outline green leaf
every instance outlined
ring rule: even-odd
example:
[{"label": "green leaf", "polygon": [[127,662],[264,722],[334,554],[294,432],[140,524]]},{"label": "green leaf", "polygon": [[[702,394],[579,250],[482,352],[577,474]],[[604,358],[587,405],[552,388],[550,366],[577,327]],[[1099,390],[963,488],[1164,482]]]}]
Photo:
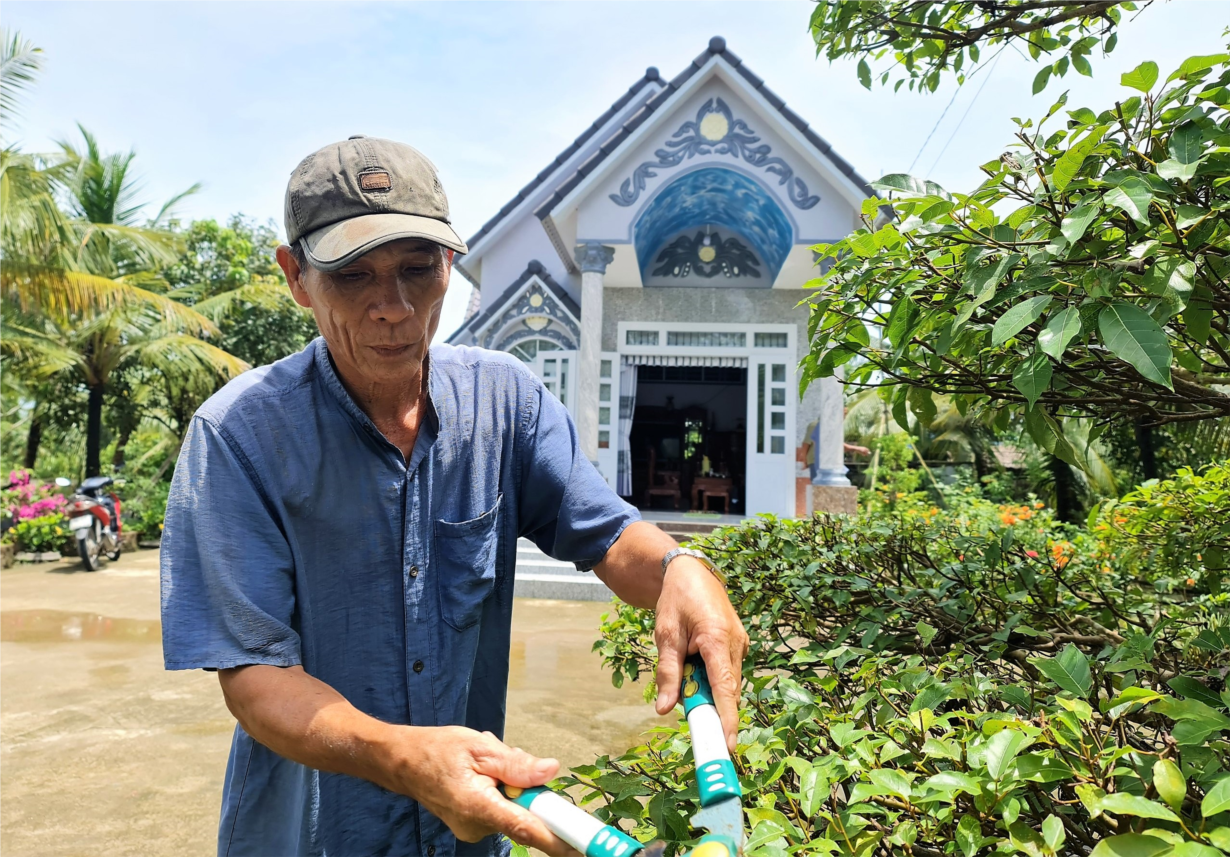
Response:
[{"label": "green leaf", "polygon": [[1120,815],[1129,815],[1144,818],[1178,822],[1179,818],[1169,809],[1154,801],[1127,793],[1113,793],[1103,797],[1099,803],[1099,808],[1103,811],[1107,811]]},{"label": "green leaf", "polygon": [[1230,777],[1224,777],[1215,784],[1206,794],[1201,803],[1201,812],[1206,819],[1230,808]]},{"label": "green leaf", "polygon": [[1167,683],[1169,687],[1184,698],[1197,700],[1215,708],[1220,707],[1222,703],[1218,694],[1202,683],[1190,676],[1181,676],[1170,679]]},{"label": "green leaf", "polygon": [[1075,451],[1067,440],[1061,427],[1056,420],[1040,408],[1026,410],[1025,417],[1026,428],[1032,438],[1047,452],[1074,466],[1079,466]]},{"label": "green leaf", "polygon": [[1035,658],[1030,661],[1037,669],[1062,688],[1078,697],[1087,697],[1092,686],[1092,679],[1088,660],[1083,653],[1070,642],[1059,655],[1053,658]]},{"label": "green leaf", "polygon": [[1158,65],[1150,60],[1142,63],[1132,70],[1121,75],[1121,84],[1145,93],[1149,92],[1158,79],[1159,74]]},{"label": "green leaf", "polygon": [[1103,199],[1107,204],[1119,208],[1129,215],[1132,219],[1143,226],[1149,226],[1149,207],[1153,200],[1153,192],[1145,181],[1135,176],[1131,176],[1116,187],[1110,189],[1104,194]]},{"label": "green leaf", "polygon": [[1103,125],[1092,128],[1087,135],[1070,147],[1056,162],[1052,172],[1052,182],[1058,191],[1062,191],[1068,186],[1082,165],[1085,159],[1097,146],[1108,129],[1108,126]]},{"label": "green leaf", "polygon": [[985,765],[992,779],[998,782],[1007,771],[1011,762],[1018,754],[1032,743],[1032,739],[1022,733],[1012,729],[1003,729],[990,738],[987,744],[983,759]]},{"label": "green leaf", "polygon": [[976,817],[967,814],[962,817],[955,834],[955,840],[964,857],[974,857],[984,843],[980,824]]},{"label": "green leaf", "polygon": [[1066,839],[1066,835],[1062,821],[1053,814],[1047,816],[1042,825],[1043,838],[1050,849],[1055,852],[1059,851]]},{"label": "green leaf", "polygon": [[1071,339],[1081,332],[1081,320],[1079,310],[1074,307],[1067,307],[1050,318],[1046,326],[1038,336],[1037,343],[1039,350],[1060,362]]},{"label": "green leaf", "polygon": [[1230,827],[1218,827],[1207,833],[1207,837],[1212,844],[1223,852],[1230,851]]},{"label": "green leaf", "polygon": [[1218,54],[1190,57],[1183,62],[1178,69],[1167,78],[1167,83],[1177,79],[1182,79],[1203,70],[1225,62],[1230,58],[1230,54]]},{"label": "green leaf", "polygon": [[914,628],[921,638],[923,647],[926,648],[935,637],[937,633],[937,629],[923,621],[919,621]]},{"label": "green leaf", "polygon": [[933,400],[931,390],[919,387],[911,387],[907,395],[907,400],[913,413],[924,428],[929,427],[937,415],[937,408]]},{"label": "green leaf", "polygon": [[1212,306],[1210,300],[1210,294],[1206,286],[1201,285],[1195,288],[1193,295],[1183,313],[1183,320],[1189,336],[1198,343],[1203,345],[1207,340],[1211,329],[1212,313]]},{"label": "green leaf", "polygon": [[1074,54],[1072,56],[1072,64],[1079,74],[1089,77],[1093,76],[1091,66],[1087,58],[1082,54]]},{"label": "green leaf", "polygon": [[1099,313],[1098,320],[1099,329],[1104,345],[1116,356],[1133,366],[1143,377],[1173,390],[1170,368],[1172,357],[1164,332],[1148,314],[1132,304],[1117,302],[1106,307]]},{"label": "green leaf", "polygon": [[978,795],[981,791],[980,782],[971,775],[957,771],[943,771],[927,779],[923,784],[927,788],[942,792],[948,792],[963,791],[971,795]]},{"label": "green leaf", "polygon": [[934,182],[918,179],[906,174],[888,174],[871,183],[872,188],[881,191],[899,191],[911,193],[921,196],[937,196],[947,199],[951,199],[950,195],[940,186]]},{"label": "green leaf", "polygon": [[1052,73],[1052,66],[1046,66],[1040,70],[1035,77],[1032,86],[1032,94],[1036,95],[1045,89],[1048,83]]},{"label": "green leaf", "polygon": [[1012,384],[1025,396],[1029,407],[1033,408],[1039,397],[1049,389],[1053,374],[1053,368],[1048,357],[1042,352],[1035,350],[1031,355],[1020,363],[1012,375]]},{"label": "green leaf", "polygon": [[857,68],[857,74],[859,82],[867,89],[871,90],[871,73],[865,58],[860,58]]},{"label": "green leaf", "polygon": [[1106,838],[1099,842],[1090,853],[1089,857],[1156,857],[1170,850],[1172,846],[1164,840],[1152,836],[1130,833]]},{"label": "green leaf", "polygon": [[1188,120],[1179,125],[1172,134],[1168,147],[1172,157],[1181,164],[1191,165],[1200,161],[1203,155],[1203,132],[1195,122]]},{"label": "green leaf", "polygon": [[1167,758],[1156,761],[1152,771],[1153,785],[1158,794],[1171,808],[1177,812],[1181,811],[1187,788],[1186,782],[1178,766]]},{"label": "green leaf", "polygon": [[996,322],[992,330],[992,345],[997,346],[1001,345],[1037,319],[1051,302],[1052,298],[1048,294],[1029,299],[1008,309]]},{"label": "green leaf", "polygon": [[1095,204],[1082,204],[1071,210],[1062,220],[1060,229],[1062,234],[1068,241],[1070,245],[1074,245],[1083,235],[1088,227],[1098,215],[1101,207]]},{"label": "green leaf", "polygon": [[1195,175],[1199,167],[1199,163],[1184,164],[1175,159],[1171,158],[1158,163],[1157,172],[1160,177],[1169,181],[1178,181],[1187,182]]}]

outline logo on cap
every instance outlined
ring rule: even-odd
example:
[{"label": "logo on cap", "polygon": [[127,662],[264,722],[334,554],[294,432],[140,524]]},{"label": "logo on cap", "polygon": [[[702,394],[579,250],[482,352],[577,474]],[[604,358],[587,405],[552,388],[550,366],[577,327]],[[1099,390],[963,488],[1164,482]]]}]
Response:
[{"label": "logo on cap", "polygon": [[360,188],[365,191],[387,191],[391,189],[391,181],[390,174],[385,170],[365,172],[359,175]]}]

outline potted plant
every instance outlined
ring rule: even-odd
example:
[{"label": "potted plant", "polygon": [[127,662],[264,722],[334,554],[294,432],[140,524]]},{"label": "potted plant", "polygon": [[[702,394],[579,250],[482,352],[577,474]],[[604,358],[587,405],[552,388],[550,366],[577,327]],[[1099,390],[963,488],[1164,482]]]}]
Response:
[{"label": "potted plant", "polygon": [[22,561],[58,561],[61,557],[60,547],[65,539],[64,516],[54,513],[19,521],[12,530],[19,551],[16,558]]}]

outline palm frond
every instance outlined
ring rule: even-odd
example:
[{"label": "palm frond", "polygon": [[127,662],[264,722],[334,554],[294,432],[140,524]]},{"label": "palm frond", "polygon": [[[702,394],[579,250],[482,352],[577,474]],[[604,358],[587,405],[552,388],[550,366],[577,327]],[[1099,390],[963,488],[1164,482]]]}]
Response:
[{"label": "palm frond", "polygon": [[165,202],[151,222],[152,226],[157,226],[161,225],[166,217],[186,198],[199,192],[203,188],[203,183],[197,182],[185,190],[173,196]]},{"label": "palm frond", "polygon": [[[192,305],[195,310],[217,323],[244,304],[255,305],[265,309],[273,309],[290,304],[296,307],[288,290],[280,284],[264,281],[259,281],[229,290]],[[196,287],[183,287],[185,292]]]},{"label": "palm frond", "polygon": [[171,333],[142,343],[134,349],[143,363],[156,369],[178,384],[196,385],[215,383],[219,380],[228,380],[251,368],[246,362],[203,340],[181,333]]},{"label": "palm frond", "polygon": [[37,47],[30,41],[23,38],[19,32],[0,28],[0,123],[7,124],[18,114],[21,103],[42,67],[42,49]]}]

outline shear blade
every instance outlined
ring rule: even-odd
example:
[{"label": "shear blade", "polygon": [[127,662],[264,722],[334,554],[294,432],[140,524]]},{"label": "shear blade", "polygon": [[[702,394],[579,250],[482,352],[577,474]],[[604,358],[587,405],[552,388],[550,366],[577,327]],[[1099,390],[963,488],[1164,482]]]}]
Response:
[{"label": "shear blade", "polygon": [[703,827],[711,833],[723,835],[733,839],[740,854],[745,843],[741,803],[738,797],[729,797],[723,800],[703,808],[692,817],[692,824],[697,827]]}]

